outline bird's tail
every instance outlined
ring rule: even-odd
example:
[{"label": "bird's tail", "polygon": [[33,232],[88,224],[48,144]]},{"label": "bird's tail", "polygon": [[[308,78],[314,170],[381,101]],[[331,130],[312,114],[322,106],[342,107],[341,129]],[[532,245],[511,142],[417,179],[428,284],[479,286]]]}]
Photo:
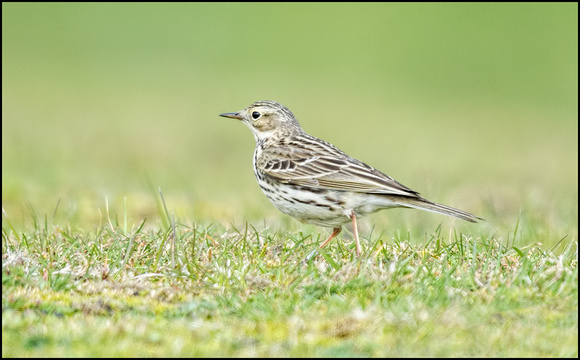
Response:
[{"label": "bird's tail", "polygon": [[400,205],[407,207],[409,207],[429,211],[442,214],[459,218],[463,220],[475,223],[484,219],[477,216],[461,210],[457,209],[444,205],[432,202],[426,199],[420,198],[407,201]]}]

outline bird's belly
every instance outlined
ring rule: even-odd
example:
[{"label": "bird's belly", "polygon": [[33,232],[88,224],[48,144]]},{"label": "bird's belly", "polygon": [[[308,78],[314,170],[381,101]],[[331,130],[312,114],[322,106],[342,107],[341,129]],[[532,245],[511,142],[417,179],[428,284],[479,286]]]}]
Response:
[{"label": "bird's belly", "polygon": [[397,206],[395,203],[391,206],[378,196],[375,196],[367,194],[341,191],[336,191],[314,188],[301,187],[286,185],[276,190],[267,185],[261,187],[264,193],[276,208],[282,212],[301,221],[321,226],[330,227],[339,227],[351,221],[350,215],[353,210],[357,217],[372,213],[385,208]]},{"label": "bird's belly", "polygon": [[338,210],[326,208],[316,205],[296,206],[296,204],[272,201],[275,206],[282,212],[299,220],[304,222],[326,227],[338,227],[350,221],[350,219]]},{"label": "bird's belly", "polygon": [[299,199],[293,198],[288,199],[283,197],[277,198],[268,197],[269,199],[276,208],[285,214],[293,217],[303,222],[309,223],[321,226],[330,227],[338,227],[350,221],[350,218],[346,216],[341,208],[327,204],[316,202],[301,203]]}]

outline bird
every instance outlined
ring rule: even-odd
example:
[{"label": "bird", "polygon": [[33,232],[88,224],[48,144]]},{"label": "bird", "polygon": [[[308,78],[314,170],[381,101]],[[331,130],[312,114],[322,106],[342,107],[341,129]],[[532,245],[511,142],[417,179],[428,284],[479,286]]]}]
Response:
[{"label": "bird", "polygon": [[219,116],[239,120],[250,129],[254,136],[256,145],[253,157],[253,168],[258,184],[265,195],[278,210],[304,223],[308,223],[333,229],[332,234],[317,248],[321,249],[340,233],[343,225],[352,222],[357,258],[361,256],[361,249],[357,225],[357,218],[380,210],[398,207],[419,209],[451,216],[474,223],[484,219],[464,211],[430,201],[422,197],[418,192],[403,185],[387,175],[361,161],[350,156],[330,143],[308,134],[302,128],[293,113],[285,106],[275,101],[265,100],[255,102],[241,111],[221,114]]}]

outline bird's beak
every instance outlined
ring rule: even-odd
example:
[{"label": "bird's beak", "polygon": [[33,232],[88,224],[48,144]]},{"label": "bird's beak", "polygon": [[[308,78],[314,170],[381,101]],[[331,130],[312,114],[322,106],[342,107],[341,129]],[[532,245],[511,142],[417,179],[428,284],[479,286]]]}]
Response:
[{"label": "bird's beak", "polygon": [[240,112],[235,112],[237,113],[224,113],[219,115],[219,116],[224,117],[231,118],[241,120],[244,118],[240,115]]}]

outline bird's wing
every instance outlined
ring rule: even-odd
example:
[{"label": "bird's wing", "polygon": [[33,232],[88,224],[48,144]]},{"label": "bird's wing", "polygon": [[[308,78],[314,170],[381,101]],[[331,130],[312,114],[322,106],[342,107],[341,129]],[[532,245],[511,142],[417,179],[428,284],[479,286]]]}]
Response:
[{"label": "bird's wing", "polygon": [[417,192],[399,183],[389,176],[360,161],[349,156],[329,143],[317,139],[316,143],[305,146],[282,144],[274,146],[265,147],[256,162],[257,169],[274,180],[289,184],[325,189],[381,194],[409,196],[415,197],[419,196]]}]

